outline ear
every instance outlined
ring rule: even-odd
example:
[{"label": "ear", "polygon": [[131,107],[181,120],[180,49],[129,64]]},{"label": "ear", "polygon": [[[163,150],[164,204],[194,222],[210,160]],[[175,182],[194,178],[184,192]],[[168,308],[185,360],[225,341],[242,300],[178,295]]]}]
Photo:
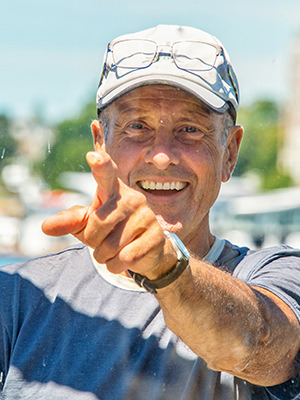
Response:
[{"label": "ear", "polygon": [[243,126],[235,126],[231,128],[230,127],[226,141],[226,147],[224,155],[223,164],[222,178],[222,182],[228,181],[232,173],[238,158],[238,154],[241,142],[243,135]]},{"label": "ear", "polygon": [[91,129],[94,141],[94,146],[96,151],[104,148],[104,129],[100,122],[96,120],[94,120],[91,125]]}]

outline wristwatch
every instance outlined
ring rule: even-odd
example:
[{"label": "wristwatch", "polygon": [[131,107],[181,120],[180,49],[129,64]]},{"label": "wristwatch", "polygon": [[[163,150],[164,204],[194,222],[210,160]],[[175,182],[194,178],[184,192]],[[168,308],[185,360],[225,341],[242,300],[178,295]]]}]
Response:
[{"label": "wristwatch", "polygon": [[135,272],[128,270],[128,271],[131,276],[139,286],[144,288],[149,292],[153,294],[157,293],[156,289],[160,289],[166,287],[177,279],[184,271],[188,267],[189,263],[190,255],[188,251],[182,242],[177,235],[168,231],[164,231],[165,237],[170,240],[176,252],[177,256],[177,261],[173,268],[161,277],[155,280],[151,280],[144,276]]}]

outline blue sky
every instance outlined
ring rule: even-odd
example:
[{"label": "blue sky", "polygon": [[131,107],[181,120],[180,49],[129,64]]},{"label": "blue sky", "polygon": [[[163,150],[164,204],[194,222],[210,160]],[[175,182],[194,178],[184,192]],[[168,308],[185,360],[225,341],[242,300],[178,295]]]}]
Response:
[{"label": "blue sky", "polygon": [[0,0],[0,113],[5,112],[15,118],[27,118],[35,112],[41,112],[48,121],[54,122],[75,115],[86,102],[95,96],[103,55],[107,42],[121,34],[148,28],[161,23],[191,25],[210,32],[218,37],[226,47],[239,77],[243,106],[259,98],[266,97],[283,103],[288,100],[291,84],[289,80],[290,71],[291,45],[300,29],[300,0],[294,0],[159,0],[117,0],[113,1],[93,0],[52,0],[47,2],[40,0]]}]

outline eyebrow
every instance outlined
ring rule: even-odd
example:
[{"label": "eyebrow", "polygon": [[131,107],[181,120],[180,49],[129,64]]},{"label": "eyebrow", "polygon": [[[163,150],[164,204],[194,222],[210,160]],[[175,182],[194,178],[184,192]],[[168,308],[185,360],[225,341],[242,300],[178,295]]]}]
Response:
[{"label": "eyebrow", "polygon": [[[195,116],[196,115],[206,118],[211,116],[211,110],[198,107],[193,111],[189,110],[184,111],[187,116],[188,114],[190,118]],[[133,106],[127,109],[125,105],[120,104],[118,108],[119,113],[123,112],[130,113],[130,112],[134,113],[147,114],[147,109],[144,108],[146,107],[137,106]]]},{"label": "eyebrow", "polygon": [[193,110],[186,110],[186,114],[195,115],[195,114],[201,117],[210,117],[212,113],[208,108],[200,107],[195,107],[195,109]]},{"label": "eyebrow", "polygon": [[[203,106],[195,106],[193,110],[181,110],[185,114],[177,122],[188,122],[190,123],[197,118],[201,118],[201,122],[206,129],[210,130],[214,130],[213,124],[211,120],[212,111],[207,107]],[[133,105],[128,108],[126,105],[119,102],[117,111],[120,116],[125,115],[130,115],[136,116],[140,119],[146,119],[148,116],[148,109],[139,105]],[[200,121],[194,121],[198,123]]]},{"label": "eyebrow", "polygon": [[121,113],[134,113],[145,114],[145,109],[146,108],[137,106],[135,107],[133,106],[129,108],[124,107],[120,106],[118,112]]},{"label": "eyebrow", "polygon": [[187,122],[191,123],[194,119],[201,118],[201,121],[195,121],[195,122],[203,124],[206,128],[210,130],[214,130],[214,126],[212,122],[211,117],[212,114],[210,110],[200,109],[199,107],[199,109],[192,111],[189,110],[185,111],[183,109],[184,115],[179,120],[179,122]]}]

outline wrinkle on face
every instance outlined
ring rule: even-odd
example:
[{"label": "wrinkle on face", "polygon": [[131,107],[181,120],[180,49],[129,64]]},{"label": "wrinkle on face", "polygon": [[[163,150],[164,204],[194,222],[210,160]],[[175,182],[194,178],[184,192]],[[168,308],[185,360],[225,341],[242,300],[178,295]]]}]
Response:
[{"label": "wrinkle on face", "polygon": [[[165,229],[171,230],[177,233],[184,239],[199,243],[204,233],[209,236],[209,210],[217,198],[222,180],[223,170],[223,162],[226,152],[224,144],[224,116],[211,111],[197,99],[183,91],[169,86],[153,85],[136,89],[115,101],[106,111],[109,116],[108,133],[105,145],[106,150],[119,167],[121,179],[131,187],[143,193],[146,197],[148,203]],[[155,191],[146,191],[137,184],[142,180],[165,181],[179,180],[189,184],[180,192],[172,192],[157,196]],[[196,133],[189,133],[195,128]]]}]

